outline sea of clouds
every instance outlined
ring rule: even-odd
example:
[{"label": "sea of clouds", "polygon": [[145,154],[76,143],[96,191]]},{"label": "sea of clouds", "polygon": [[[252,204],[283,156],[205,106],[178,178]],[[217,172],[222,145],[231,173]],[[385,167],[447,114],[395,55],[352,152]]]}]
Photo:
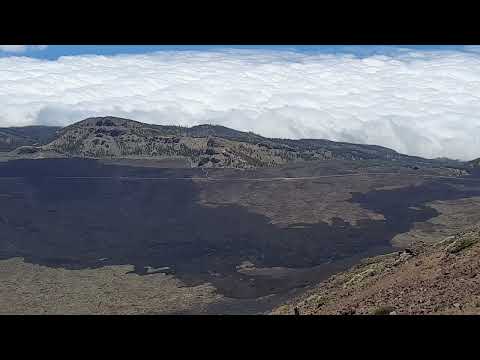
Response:
[{"label": "sea of clouds", "polygon": [[20,126],[33,124],[65,125],[93,116],[115,115],[149,123],[191,125],[206,123],[218,124],[271,137],[304,138],[323,138],[332,140],[382,145],[407,154],[429,157],[447,157],[467,160],[480,157],[480,52],[400,50],[392,55],[377,55],[363,58],[344,54],[323,55],[284,51],[250,50],[193,51],[161,52],[141,55],[85,56],[60,57],[56,60],[44,60],[18,56],[0,58],[0,126]]}]

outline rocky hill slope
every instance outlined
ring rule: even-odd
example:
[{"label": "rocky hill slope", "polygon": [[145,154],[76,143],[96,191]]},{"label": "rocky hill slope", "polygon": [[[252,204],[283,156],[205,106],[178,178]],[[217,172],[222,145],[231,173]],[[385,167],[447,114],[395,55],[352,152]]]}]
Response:
[{"label": "rocky hill slope", "polygon": [[385,161],[414,166],[448,165],[448,162],[440,160],[429,160],[400,154],[393,150],[379,146],[354,144],[315,139],[306,139],[296,140],[267,138],[248,132],[243,132],[216,125],[201,125],[188,128],[184,127],[152,125],[115,117],[99,117],[86,119],[55,132],[55,138],[47,144],[40,146],[24,146],[14,150],[13,155],[44,157],[58,156],[66,157],[113,158],[138,158],[181,159],[186,161],[193,167],[220,167],[249,168],[274,166],[297,161],[326,160],[332,159],[341,160],[372,160]]},{"label": "rocky hill slope", "polygon": [[416,244],[414,248],[365,260],[360,264],[345,272],[333,276],[290,303],[282,306],[273,311],[274,314],[298,314],[302,315],[341,314],[375,314],[379,315],[396,314],[480,314],[480,225],[433,244]]}]

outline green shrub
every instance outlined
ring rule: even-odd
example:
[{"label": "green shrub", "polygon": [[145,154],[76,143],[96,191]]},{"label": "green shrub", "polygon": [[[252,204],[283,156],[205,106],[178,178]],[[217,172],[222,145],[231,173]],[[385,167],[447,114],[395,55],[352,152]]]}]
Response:
[{"label": "green shrub", "polygon": [[464,237],[466,238],[462,238],[458,239],[452,243],[446,248],[447,252],[452,253],[452,254],[457,253],[471,246],[476,243],[478,239],[474,237]]},{"label": "green shrub", "polygon": [[392,306],[382,306],[377,308],[371,313],[374,315],[388,315],[395,310]]}]

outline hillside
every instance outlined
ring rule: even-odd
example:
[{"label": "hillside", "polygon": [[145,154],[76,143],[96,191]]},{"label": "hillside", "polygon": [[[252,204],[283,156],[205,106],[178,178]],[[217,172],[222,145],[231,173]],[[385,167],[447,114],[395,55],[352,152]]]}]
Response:
[{"label": "hillside", "polygon": [[470,166],[475,167],[480,167],[480,158],[476,158],[478,159],[475,159],[469,162]]},{"label": "hillside", "polygon": [[480,255],[480,227],[477,226],[429,245],[418,243],[411,249],[367,259],[360,264],[345,272],[333,276],[297,299],[274,310],[273,314],[293,314],[297,311],[300,315],[345,314],[480,314],[480,264],[478,260]]},{"label": "hillside", "polygon": [[0,128],[0,152],[13,150],[21,146],[43,145],[51,141],[55,138],[56,133],[61,127],[39,126],[25,126],[27,127],[22,127]]},{"label": "hillside", "polygon": [[424,159],[400,154],[393,150],[381,146],[354,144],[314,139],[291,140],[287,139],[270,139],[248,132],[243,132],[216,125],[198,125],[190,128],[175,126],[150,125],[127,119],[112,117],[88,118],[55,132],[55,138],[50,142],[41,146],[22,146],[11,153],[16,156],[53,157],[123,158],[136,158],[175,159],[182,160],[191,167],[221,167],[244,168],[271,167],[292,162],[318,160],[360,160],[395,161],[397,165],[420,166],[440,166],[448,165],[445,161]]}]

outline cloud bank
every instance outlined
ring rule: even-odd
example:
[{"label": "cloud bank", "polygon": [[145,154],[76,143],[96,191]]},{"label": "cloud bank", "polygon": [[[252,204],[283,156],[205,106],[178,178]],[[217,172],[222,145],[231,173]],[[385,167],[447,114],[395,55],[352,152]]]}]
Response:
[{"label": "cloud bank", "polygon": [[428,157],[447,157],[465,159],[480,158],[480,54],[473,52],[449,51],[423,52],[402,50],[392,55],[379,55],[361,58],[350,55],[320,55],[281,51],[251,50],[224,50],[199,52],[181,51],[134,55],[62,57],[54,61],[17,57],[0,58],[0,126],[20,126],[30,124],[47,124],[66,125],[90,116],[114,115],[151,123],[189,125],[212,123],[255,132],[268,137],[317,138],[387,146],[403,153]]}]

